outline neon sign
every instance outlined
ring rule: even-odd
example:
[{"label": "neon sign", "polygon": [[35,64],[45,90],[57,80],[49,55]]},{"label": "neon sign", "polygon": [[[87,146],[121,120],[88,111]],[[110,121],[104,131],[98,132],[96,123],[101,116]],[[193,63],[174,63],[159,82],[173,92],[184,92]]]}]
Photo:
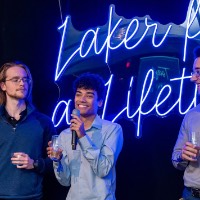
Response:
[{"label": "neon sign", "polygon": [[[153,48],[158,48],[167,41],[165,40],[175,34],[179,37],[184,38],[183,51],[183,61],[185,61],[187,56],[187,51],[188,39],[198,39],[199,34],[198,27],[196,25],[195,20],[199,11],[199,1],[196,9],[194,9],[194,1],[190,2],[186,19],[186,22],[178,26],[173,24],[163,25],[154,22],[147,16],[143,18],[134,18],[130,20],[125,19],[116,15],[114,11],[114,6],[110,7],[108,24],[102,27],[98,27],[95,29],[90,29],[84,32],[79,32],[73,29],[69,15],[63,24],[58,30],[62,31],[62,36],[55,76],[55,81],[58,81],[71,66],[76,67],[76,62],[85,58],[90,58],[103,54],[105,63],[109,63],[109,56],[111,52],[123,46],[128,50],[132,50],[141,44],[145,38],[150,37]],[[137,118],[136,136],[141,138],[141,129],[140,131],[142,117],[154,112],[159,116],[163,117],[170,113],[178,104],[179,114],[185,114],[192,106],[196,106],[196,96],[197,90],[195,87],[193,98],[186,110],[182,110],[182,99],[183,84],[185,79],[189,79],[191,77],[185,75],[185,67],[183,70],[181,77],[170,79],[170,83],[178,81],[180,82],[179,95],[176,100],[171,106],[164,111],[160,109],[170,97],[173,92],[173,87],[169,84],[164,85],[159,91],[154,104],[146,110],[144,105],[147,101],[149,97],[150,91],[153,88],[155,76],[153,68],[148,70],[144,80],[140,96],[139,104],[135,111],[131,111],[130,108],[132,103],[130,97],[133,93],[130,89],[134,83],[134,78],[131,76],[129,87],[127,90],[127,97],[126,106],[120,110],[112,120],[115,121],[119,118],[119,116],[125,113],[127,118]],[[67,101],[63,100],[56,105],[53,113],[52,120],[56,128],[65,118],[66,123],[69,124],[69,111],[72,100],[71,99]],[[107,93],[103,109],[102,119],[106,117],[106,107],[110,104],[109,97],[113,87],[113,76],[112,74],[106,84],[107,88]],[[76,41],[71,40],[70,34],[72,34]],[[77,45],[72,45],[74,41]]]},{"label": "neon sign", "polygon": [[[192,76],[185,76],[185,69],[183,69],[182,76],[178,78],[170,79],[171,82],[176,81],[180,81],[180,84],[179,95],[176,101],[172,104],[170,108],[164,112],[159,111],[159,107],[167,101],[167,100],[172,93],[173,92],[173,88],[169,85],[165,85],[160,91],[156,99],[156,100],[155,104],[148,110],[144,110],[143,106],[146,100],[147,102],[148,96],[150,91],[153,86],[153,81],[155,77],[154,74],[154,70],[150,69],[147,74],[144,81],[140,98],[140,102],[138,107],[135,111],[134,113],[130,113],[130,109],[129,111],[130,105],[130,98],[131,92],[129,89],[127,92],[127,103],[126,107],[122,108],[120,112],[112,119],[113,123],[122,113],[126,112],[126,117],[131,118],[138,117],[137,128],[137,137],[141,137],[140,133],[141,133],[140,129],[141,121],[142,116],[148,115],[149,114],[155,110],[158,116],[164,116],[168,114],[170,112],[178,105],[180,115],[181,114],[185,114],[192,106],[196,106],[196,98],[197,88],[195,88],[194,92],[194,96],[187,109],[183,111],[182,108],[182,98],[183,84],[185,79],[188,79]],[[54,111],[52,119],[56,127],[59,126],[65,115],[67,124],[69,124],[69,119],[68,121],[69,116],[68,111],[70,106],[71,100],[67,102],[63,100],[57,104],[57,105]],[[106,111],[106,109],[109,103],[109,96],[112,85],[113,76],[112,74],[109,80],[106,84],[107,88],[108,88],[107,91],[106,100],[104,105],[102,118],[104,118]],[[161,100],[162,93],[166,90],[168,90],[167,95],[163,98]],[[63,106],[62,110],[62,115],[58,116],[57,117],[57,112],[61,110],[61,106]],[[131,77],[129,88],[131,88],[133,83],[133,77]],[[147,80],[150,79],[150,84],[147,85]]]}]

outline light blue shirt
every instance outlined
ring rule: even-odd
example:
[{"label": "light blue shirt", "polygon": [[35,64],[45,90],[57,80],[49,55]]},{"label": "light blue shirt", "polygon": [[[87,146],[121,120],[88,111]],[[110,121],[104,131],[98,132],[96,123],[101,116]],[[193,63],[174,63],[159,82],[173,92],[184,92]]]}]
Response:
[{"label": "light blue shirt", "polygon": [[[54,162],[54,170],[56,177],[60,184],[67,186],[71,185],[66,200],[115,200],[116,180],[116,172],[115,167],[118,156],[122,148],[123,144],[123,134],[122,129],[120,125],[106,120],[103,120],[97,115],[92,125],[86,132],[86,136],[79,139],[76,148],[76,150],[72,150],[71,141],[71,132],[69,128],[61,132],[59,137],[63,150],[63,156],[60,163]],[[62,170],[59,170],[60,166],[58,165],[62,165]]]}]

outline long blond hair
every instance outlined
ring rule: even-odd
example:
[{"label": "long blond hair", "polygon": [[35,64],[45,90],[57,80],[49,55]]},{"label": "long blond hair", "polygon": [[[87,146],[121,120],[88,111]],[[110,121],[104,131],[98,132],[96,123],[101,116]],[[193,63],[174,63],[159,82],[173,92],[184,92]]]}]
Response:
[{"label": "long blond hair", "polygon": [[[9,62],[2,65],[0,69],[0,85],[3,81],[4,83],[6,78],[6,73],[9,68],[17,66],[17,67],[21,67],[22,68],[26,71],[27,75],[27,77],[31,80],[29,85],[28,92],[26,99],[27,102],[32,103],[32,85],[33,87],[32,77],[29,69],[24,63],[17,61],[13,61],[15,62]],[[0,105],[5,105],[6,103],[6,96],[5,92],[1,89],[1,86],[0,88]]]}]

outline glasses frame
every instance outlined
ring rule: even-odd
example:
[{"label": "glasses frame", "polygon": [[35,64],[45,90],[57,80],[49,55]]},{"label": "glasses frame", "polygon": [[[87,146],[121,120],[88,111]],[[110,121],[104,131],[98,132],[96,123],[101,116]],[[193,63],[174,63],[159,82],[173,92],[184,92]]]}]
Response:
[{"label": "glasses frame", "polygon": [[200,70],[195,71],[191,72],[191,76],[193,76],[200,77]]},{"label": "glasses frame", "polygon": [[14,78],[7,79],[6,78],[4,82],[9,81],[11,81],[12,83],[19,84],[22,80],[23,82],[24,83],[30,84],[31,83],[31,79],[27,77],[17,78],[19,77],[12,77]]}]

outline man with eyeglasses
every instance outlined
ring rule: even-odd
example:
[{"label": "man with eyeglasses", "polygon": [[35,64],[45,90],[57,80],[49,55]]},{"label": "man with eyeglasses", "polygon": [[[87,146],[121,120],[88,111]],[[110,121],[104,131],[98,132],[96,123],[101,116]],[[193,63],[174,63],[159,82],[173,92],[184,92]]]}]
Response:
[{"label": "man with eyeglasses", "polygon": [[[200,200],[200,159],[199,152],[200,148],[199,145],[196,145],[191,142],[190,137],[191,133],[198,132],[200,133],[200,104],[199,104],[190,110],[185,116],[182,123],[176,143],[173,150],[172,157],[172,162],[175,167],[180,170],[184,170],[184,181],[183,200]],[[191,81],[197,85],[198,94],[200,94],[200,47],[196,47],[194,50],[194,57],[193,70],[191,78]]]},{"label": "man with eyeglasses", "polygon": [[42,184],[44,172],[50,167],[52,166],[52,161],[47,157],[46,148],[51,137],[55,132],[53,124],[49,117],[37,111],[31,102],[32,84],[32,76],[27,66],[20,62],[12,62],[6,63],[0,68],[0,199],[31,200],[42,200]]}]

